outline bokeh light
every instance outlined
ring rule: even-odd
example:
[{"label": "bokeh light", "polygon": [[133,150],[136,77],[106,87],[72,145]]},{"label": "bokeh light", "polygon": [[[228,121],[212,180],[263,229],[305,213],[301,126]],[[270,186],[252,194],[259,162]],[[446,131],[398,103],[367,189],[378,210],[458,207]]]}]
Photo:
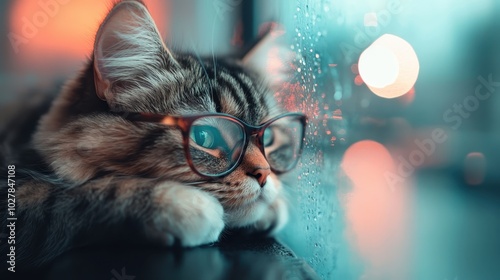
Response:
[{"label": "bokeh light", "polygon": [[355,186],[370,186],[373,182],[384,181],[383,173],[391,169],[394,164],[391,156],[387,149],[381,144],[377,142],[369,140],[365,140],[356,143],[349,147],[344,156],[342,162],[342,168],[346,174],[353,182]]},{"label": "bokeh light", "polygon": [[[392,186],[385,177],[387,173],[397,174],[395,163],[388,149],[381,144],[371,140],[364,140],[355,143],[348,148],[342,160],[341,167],[352,183],[353,188],[344,202],[345,213],[347,221],[347,234],[352,247],[357,249],[361,257],[365,259],[368,266],[365,275],[369,279],[380,279],[373,276],[382,271],[391,271],[392,276],[384,279],[407,279],[405,266],[408,256],[406,255],[408,243],[407,237],[408,207],[408,188],[402,185]],[[390,190],[396,188],[395,192]],[[387,240],[392,240],[388,244]]]},{"label": "bokeh light", "polygon": [[[105,14],[112,6],[114,1],[91,0],[85,1],[71,1],[65,0],[41,1],[19,0],[12,3],[9,21],[10,28],[10,42],[16,55],[14,64],[18,67],[26,64],[32,67],[38,65],[45,67],[49,62],[54,68],[54,60],[64,64],[70,60],[79,61],[90,56],[93,46],[93,42],[96,31]],[[164,16],[168,11],[165,1],[144,0],[161,32],[164,33],[168,17]]]},{"label": "bokeh light", "polygon": [[384,34],[366,49],[361,55],[359,61],[359,70],[361,77],[371,91],[377,95],[384,98],[395,98],[403,95],[409,92],[415,84],[417,80],[420,66],[417,56],[412,46],[405,40],[397,36],[389,34]]},{"label": "bokeh light", "polygon": [[392,51],[383,45],[376,46],[372,46],[366,49],[361,55],[359,61],[359,72],[365,83],[370,86],[378,88],[383,88],[395,82],[399,73],[399,64],[396,57]]},{"label": "bokeh light", "polygon": [[476,152],[471,152],[466,156],[464,164],[464,173],[467,184],[472,185],[479,185],[484,182],[486,171],[486,161],[485,157],[482,153]]}]

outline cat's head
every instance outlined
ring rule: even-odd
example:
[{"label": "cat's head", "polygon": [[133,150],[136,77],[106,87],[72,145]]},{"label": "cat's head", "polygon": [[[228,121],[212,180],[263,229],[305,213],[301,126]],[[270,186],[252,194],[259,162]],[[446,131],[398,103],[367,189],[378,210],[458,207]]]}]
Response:
[{"label": "cat's head", "polygon": [[[194,173],[188,165],[183,148],[183,139],[179,129],[152,122],[134,122],[127,118],[132,113],[148,113],[178,116],[210,112],[218,112],[232,115],[251,125],[258,125],[282,113],[276,104],[267,84],[255,70],[270,47],[266,44],[259,44],[241,59],[201,59],[194,54],[180,54],[170,51],[165,45],[146,7],[139,1],[124,1],[115,5],[99,28],[95,42],[93,56],[88,65],[81,75],[66,86],[48,114],[43,119],[35,138],[36,147],[59,176],[74,182],[84,182],[99,176],[112,175],[135,176],[173,180],[187,183],[201,181],[205,179]],[[195,185],[219,198],[228,213],[228,223],[237,226],[251,223],[277,196],[281,187],[280,179],[272,173],[268,162],[254,141],[250,141],[240,165],[223,178]]]}]

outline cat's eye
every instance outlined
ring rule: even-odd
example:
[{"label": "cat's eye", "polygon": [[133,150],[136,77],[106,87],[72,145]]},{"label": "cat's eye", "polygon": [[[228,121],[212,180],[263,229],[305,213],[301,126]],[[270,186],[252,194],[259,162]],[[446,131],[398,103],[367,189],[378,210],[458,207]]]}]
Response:
[{"label": "cat's eye", "polygon": [[273,127],[268,127],[264,132],[262,142],[263,140],[263,145],[266,147],[268,147],[272,145],[274,141],[274,132],[272,128]]},{"label": "cat's eye", "polygon": [[216,128],[208,126],[192,126],[190,133],[190,138],[198,145],[204,148],[211,149],[217,148],[221,143],[221,137],[219,132]]},{"label": "cat's eye", "polygon": [[191,125],[189,132],[189,154],[193,167],[200,173],[207,176],[215,176],[224,172],[231,168],[240,158],[240,153],[243,149],[245,141],[245,135],[243,127],[239,124],[223,116],[209,116],[196,119]]},{"label": "cat's eye", "polygon": [[272,169],[276,172],[281,173],[288,171],[296,165],[301,152],[304,133],[304,122],[305,120],[296,115],[288,115],[274,120],[270,122],[264,132],[262,139],[264,147],[264,152],[267,160]]}]

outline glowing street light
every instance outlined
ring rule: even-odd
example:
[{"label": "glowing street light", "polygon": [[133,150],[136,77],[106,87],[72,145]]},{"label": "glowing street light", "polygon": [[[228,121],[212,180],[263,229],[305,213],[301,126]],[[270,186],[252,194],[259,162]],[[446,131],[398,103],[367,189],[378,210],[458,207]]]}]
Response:
[{"label": "glowing street light", "polygon": [[358,65],[360,76],[372,92],[377,95],[384,98],[395,98],[403,95],[410,91],[414,85],[418,77],[419,69],[419,63],[417,55],[411,45],[403,39],[395,35],[385,34],[379,38],[374,42],[361,54]]}]

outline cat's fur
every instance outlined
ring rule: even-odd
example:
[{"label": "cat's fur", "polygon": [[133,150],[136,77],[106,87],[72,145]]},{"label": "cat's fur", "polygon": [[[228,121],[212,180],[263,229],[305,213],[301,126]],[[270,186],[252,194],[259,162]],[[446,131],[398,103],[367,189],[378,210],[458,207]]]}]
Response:
[{"label": "cat's fur", "polygon": [[[250,124],[257,125],[280,113],[271,94],[263,81],[241,61],[253,60],[248,56],[242,60],[220,59],[216,63],[211,59],[199,59],[194,55],[173,53],[166,48],[143,2],[130,0],[116,3],[98,30],[93,56],[79,76],[66,84],[49,111],[41,120],[28,150],[30,165],[26,162],[18,162],[17,151],[12,152],[4,164],[17,164],[19,182],[16,187],[17,216],[16,239],[16,254],[18,264],[40,265],[70,248],[110,238],[140,240],[167,246],[177,243],[183,246],[196,246],[217,241],[224,228],[243,227],[273,233],[283,227],[288,217],[281,181],[273,174],[262,180],[269,172],[269,164],[254,143],[250,143],[242,163],[232,173],[218,180],[194,185],[189,183],[204,180],[191,171],[184,156],[180,130],[155,123],[137,123],[126,120],[123,112],[135,112],[177,115],[205,112],[221,112],[233,115]],[[2,232],[5,228],[6,191],[1,186]],[[6,242],[1,245],[1,255],[5,257]]]}]

